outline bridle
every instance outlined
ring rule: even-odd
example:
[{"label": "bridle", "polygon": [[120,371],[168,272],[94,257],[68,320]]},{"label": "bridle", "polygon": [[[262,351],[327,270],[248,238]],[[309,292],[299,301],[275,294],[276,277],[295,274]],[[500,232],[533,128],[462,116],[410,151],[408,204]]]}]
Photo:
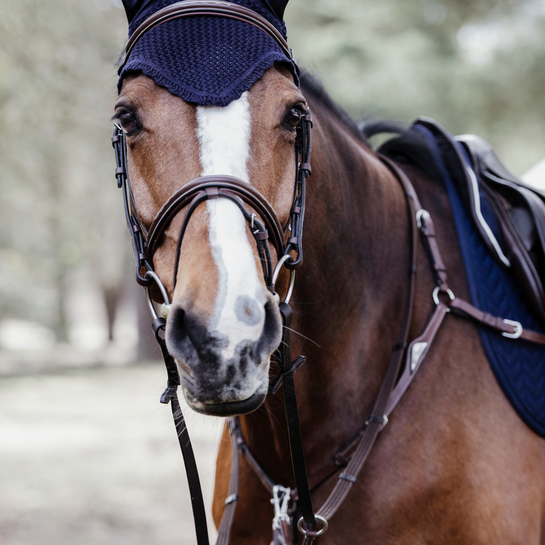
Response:
[{"label": "bridle", "polygon": [[[164,358],[168,377],[167,388],[161,398],[161,403],[170,403],[188,477],[198,544],[209,545],[205,509],[195,460],[176,392],[180,382],[176,363],[167,349],[163,335],[170,306],[167,290],[153,268],[153,255],[162,243],[164,233],[176,215],[186,209],[177,241],[173,283],[173,290],[176,283],[182,243],[189,222],[198,205],[209,199],[226,198],[237,206],[248,223],[257,246],[267,287],[277,298],[284,324],[282,342],[273,357],[281,371],[270,385],[269,394],[274,395],[283,384],[285,406],[296,491],[277,485],[266,475],[250,452],[242,436],[237,417],[229,420],[232,447],[230,480],[225,509],[218,535],[217,545],[228,545],[238,496],[239,454],[241,454],[273,497],[275,512],[273,523],[273,544],[291,544],[291,518],[287,508],[296,501],[301,514],[297,526],[304,535],[304,545],[312,545],[328,528],[328,521],[340,507],[357,478],[380,432],[388,422],[388,417],[409,386],[447,314],[452,312],[496,329],[506,336],[545,344],[545,336],[523,329],[519,323],[491,316],[456,297],[448,287],[446,270],[435,238],[435,229],[429,213],[422,208],[410,180],[396,164],[384,157],[379,157],[400,183],[406,199],[411,231],[409,290],[399,331],[386,374],[371,413],[359,435],[310,481],[307,475],[293,378],[295,373],[307,360],[303,355],[292,361],[290,330],[292,312],[288,303],[294,286],[295,271],[303,262],[302,238],[305,212],[306,180],[310,175],[312,117],[307,112],[298,124],[295,146],[296,175],[289,222],[282,226],[275,211],[265,197],[248,183],[230,176],[203,176],[186,183],[166,201],[147,230],[140,219],[128,176],[125,132],[116,124],[112,140],[116,158],[116,179],[123,193],[125,214],[136,260],[136,281],[146,289],[150,309],[154,318],[152,326]],[[276,28],[264,18],[248,8],[220,0],[189,0],[173,4],[155,13],[140,25],[128,42],[120,70],[138,39],[157,25],[181,17],[207,15],[225,17],[249,23],[265,32],[277,42],[289,61],[297,67],[292,51]],[[436,305],[422,334],[407,344],[415,291],[416,253],[419,232],[436,281],[433,298]],[[324,504],[316,514],[312,505],[311,491],[341,470],[338,481]],[[290,285],[282,303],[274,288],[282,266],[290,270]],[[151,301],[150,286],[157,284],[163,300],[160,317]],[[276,250],[277,263],[274,269],[270,245]]]},{"label": "bridle", "polygon": [[[156,215],[148,230],[144,225],[138,213],[128,174],[126,135],[122,128],[116,124],[112,139],[116,160],[116,178],[123,195],[125,215],[132,242],[136,266],[136,281],[146,289],[150,309],[154,318],[152,326],[164,356],[168,377],[168,385],[161,399],[164,404],[170,402],[190,484],[198,545],[208,544],[206,520],[196,465],[176,393],[180,380],[175,362],[168,352],[163,335],[170,306],[167,290],[153,268],[153,255],[161,244],[165,231],[177,214],[187,208],[177,242],[174,268],[173,289],[176,283],[182,243],[189,222],[198,205],[209,199],[227,198],[238,207],[249,225],[257,246],[267,287],[277,299],[284,324],[289,327],[292,315],[289,303],[295,280],[295,271],[303,262],[302,244],[306,194],[306,180],[310,175],[312,117],[308,111],[301,118],[296,128],[295,151],[295,179],[292,204],[288,222],[283,228],[275,211],[265,197],[248,183],[231,176],[203,176],[186,183],[168,199]],[[157,25],[179,18],[198,15],[219,16],[246,22],[260,29],[276,41],[290,62],[298,69],[293,53],[278,30],[265,18],[248,8],[220,0],[197,0],[176,3],[156,12],[140,25],[129,40],[119,69],[120,73],[137,40]],[[302,512],[308,528],[316,526],[306,474],[292,374],[305,362],[301,357],[291,363],[289,329],[283,328],[283,347],[275,358],[281,370],[276,382],[283,380],[285,387],[291,381],[286,408],[290,425],[290,437],[297,437],[292,453]],[[282,266],[290,270],[290,284],[283,302],[274,287]],[[219,532],[218,543],[228,542],[232,520],[231,509],[228,504],[224,518],[231,521]],[[150,287],[157,284],[163,299],[160,317],[153,304]],[[269,244],[276,250],[277,263],[275,269]]]},{"label": "bridle", "polygon": [[[263,195],[248,183],[232,176],[218,175],[199,177],[185,184],[169,198],[156,215],[149,229],[144,226],[138,213],[128,174],[125,131],[116,124],[112,139],[116,160],[116,175],[118,186],[123,192],[125,215],[132,241],[136,264],[136,280],[141,286],[148,287],[157,281],[146,272],[153,272],[153,255],[161,244],[164,233],[175,216],[187,207],[177,243],[173,283],[175,287],[182,241],[190,219],[199,204],[210,199],[225,198],[237,205],[249,225],[257,246],[267,287],[273,293],[276,274],[273,268],[269,242],[274,247],[279,263],[294,272],[303,262],[302,241],[306,194],[306,178],[310,176],[311,134],[312,121],[311,114],[303,114],[297,129],[295,144],[296,176],[289,223],[283,228],[274,209]],[[289,229],[291,235],[285,240]]]},{"label": "bridle", "polygon": [[[188,207],[178,240],[174,280],[175,284],[181,245],[190,217],[198,205],[208,199],[227,198],[236,204],[249,224],[257,245],[267,286],[274,293],[272,261],[268,241],[274,246],[279,261],[292,272],[303,263],[302,239],[305,208],[306,178],[310,176],[311,136],[312,118],[308,111],[303,115],[296,129],[295,152],[295,162],[296,170],[293,200],[288,224],[282,227],[274,209],[263,195],[241,179],[229,176],[203,176],[190,181],[173,194],[157,213],[148,231],[140,220],[128,177],[125,134],[122,128],[116,125],[112,142],[115,150],[118,187],[123,189],[125,212],[136,260],[136,279],[140,285],[148,287],[155,281],[145,272],[153,270],[153,255],[160,244],[162,235],[176,214]],[[187,0],[172,4],[154,13],[137,28],[127,43],[118,71],[120,74],[136,42],[147,32],[159,25],[172,20],[192,16],[219,16],[249,23],[266,33],[276,41],[288,59],[298,71],[297,62],[286,41],[276,27],[261,15],[246,7],[221,0]],[[248,211],[246,204],[259,213]],[[288,229],[291,234],[285,241]]]}]

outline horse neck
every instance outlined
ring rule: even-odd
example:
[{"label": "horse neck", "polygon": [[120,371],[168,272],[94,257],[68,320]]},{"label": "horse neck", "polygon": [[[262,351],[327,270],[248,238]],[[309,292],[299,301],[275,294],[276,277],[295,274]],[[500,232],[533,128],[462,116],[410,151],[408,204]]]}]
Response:
[{"label": "horse neck", "polygon": [[[409,228],[405,199],[399,183],[379,159],[330,112],[319,104],[311,105],[314,119],[312,164],[313,172],[307,183],[307,205],[304,235],[304,265],[297,271],[296,286],[291,303],[294,313],[292,340],[293,358],[302,353],[309,358],[295,378],[305,450],[310,473],[317,470],[358,433],[370,411],[381,384],[401,322],[404,304],[407,297],[409,276]],[[289,453],[281,390],[276,396],[270,396],[263,408],[241,419],[242,429],[257,457],[276,479],[292,482],[289,466]]]}]

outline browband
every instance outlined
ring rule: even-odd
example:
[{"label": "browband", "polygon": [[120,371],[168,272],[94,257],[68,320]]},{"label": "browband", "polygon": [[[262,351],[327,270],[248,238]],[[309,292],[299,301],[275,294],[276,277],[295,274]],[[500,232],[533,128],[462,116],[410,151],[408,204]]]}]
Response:
[{"label": "browband", "polygon": [[295,66],[297,73],[299,73],[298,64],[287,42],[277,28],[261,15],[248,8],[222,0],[187,0],[181,2],[177,2],[154,13],[139,25],[128,41],[124,52],[120,60],[118,74],[120,74],[128,59],[130,53],[139,39],[148,31],[162,23],[189,16],[218,16],[248,23],[268,34],[281,48],[286,56]]}]

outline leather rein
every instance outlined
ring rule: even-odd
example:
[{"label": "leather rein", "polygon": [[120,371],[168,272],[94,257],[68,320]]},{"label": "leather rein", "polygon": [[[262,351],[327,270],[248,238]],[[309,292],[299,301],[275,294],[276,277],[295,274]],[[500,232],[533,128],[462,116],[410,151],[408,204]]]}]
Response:
[{"label": "leather rein", "polygon": [[[195,458],[177,395],[180,380],[176,363],[166,347],[164,334],[170,303],[167,291],[153,267],[153,255],[162,242],[164,233],[176,215],[186,208],[177,243],[173,277],[173,290],[176,282],[182,242],[189,220],[199,204],[209,199],[227,198],[237,205],[249,225],[257,246],[267,287],[280,302],[274,286],[282,265],[290,270],[290,284],[285,300],[278,304],[284,322],[282,342],[273,357],[281,371],[270,385],[269,394],[274,395],[283,384],[284,397],[296,491],[274,483],[251,454],[242,436],[237,416],[228,420],[232,444],[230,481],[226,505],[218,534],[217,545],[228,545],[238,497],[239,459],[240,453],[273,497],[275,512],[273,523],[273,544],[288,545],[293,543],[295,512],[301,513],[296,526],[304,536],[304,545],[312,545],[328,528],[328,521],[336,512],[348,494],[389,416],[412,381],[447,313],[451,311],[501,331],[503,335],[545,344],[545,336],[522,328],[519,323],[491,316],[455,297],[448,286],[446,271],[437,246],[432,218],[421,206],[411,182],[402,170],[385,156],[380,158],[399,181],[406,197],[411,231],[411,258],[409,290],[401,325],[388,368],[372,412],[359,435],[308,481],[294,385],[294,374],[307,361],[303,355],[292,361],[290,328],[292,311],[288,303],[293,289],[296,270],[303,262],[302,242],[307,178],[310,174],[312,117],[308,112],[298,125],[295,147],[296,173],[289,225],[283,227],[268,200],[247,182],[230,176],[203,176],[190,181],[173,194],[161,208],[147,230],[138,213],[128,174],[126,139],[124,130],[116,124],[112,141],[116,158],[116,178],[123,195],[125,214],[135,256],[137,282],[145,288],[153,319],[152,327],[162,352],[167,371],[167,386],[160,403],[170,404],[189,483],[198,545],[209,545],[204,503]],[[292,51],[276,28],[263,17],[247,8],[221,0],[186,0],[157,11],[140,25],[127,44],[121,64],[121,70],[137,40],[156,25],[178,18],[198,15],[221,16],[246,22],[264,31],[278,43],[288,59],[297,67]],[[407,345],[414,301],[418,232],[424,243],[437,284],[433,296],[436,306],[423,333]],[[315,513],[310,492],[341,470],[336,485],[323,506]],[[150,289],[155,283],[163,299],[160,317],[153,304]],[[274,269],[270,246],[274,247],[278,260]]]}]

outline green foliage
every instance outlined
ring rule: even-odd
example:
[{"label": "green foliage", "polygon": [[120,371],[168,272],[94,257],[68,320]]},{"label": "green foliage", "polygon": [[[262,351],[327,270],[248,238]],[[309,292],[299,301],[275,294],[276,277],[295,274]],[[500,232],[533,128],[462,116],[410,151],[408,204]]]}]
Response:
[{"label": "green foliage", "polygon": [[300,61],[320,77],[332,95],[355,116],[387,117],[408,122],[421,115],[435,118],[454,134],[475,133],[488,139],[511,168],[519,174],[545,155],[545,96],[543,90],[545,55],[545,2],[535,0],[481,0],[477,2],[466,0],[375,0],[295,1],[286,11],[290,42]]}]

